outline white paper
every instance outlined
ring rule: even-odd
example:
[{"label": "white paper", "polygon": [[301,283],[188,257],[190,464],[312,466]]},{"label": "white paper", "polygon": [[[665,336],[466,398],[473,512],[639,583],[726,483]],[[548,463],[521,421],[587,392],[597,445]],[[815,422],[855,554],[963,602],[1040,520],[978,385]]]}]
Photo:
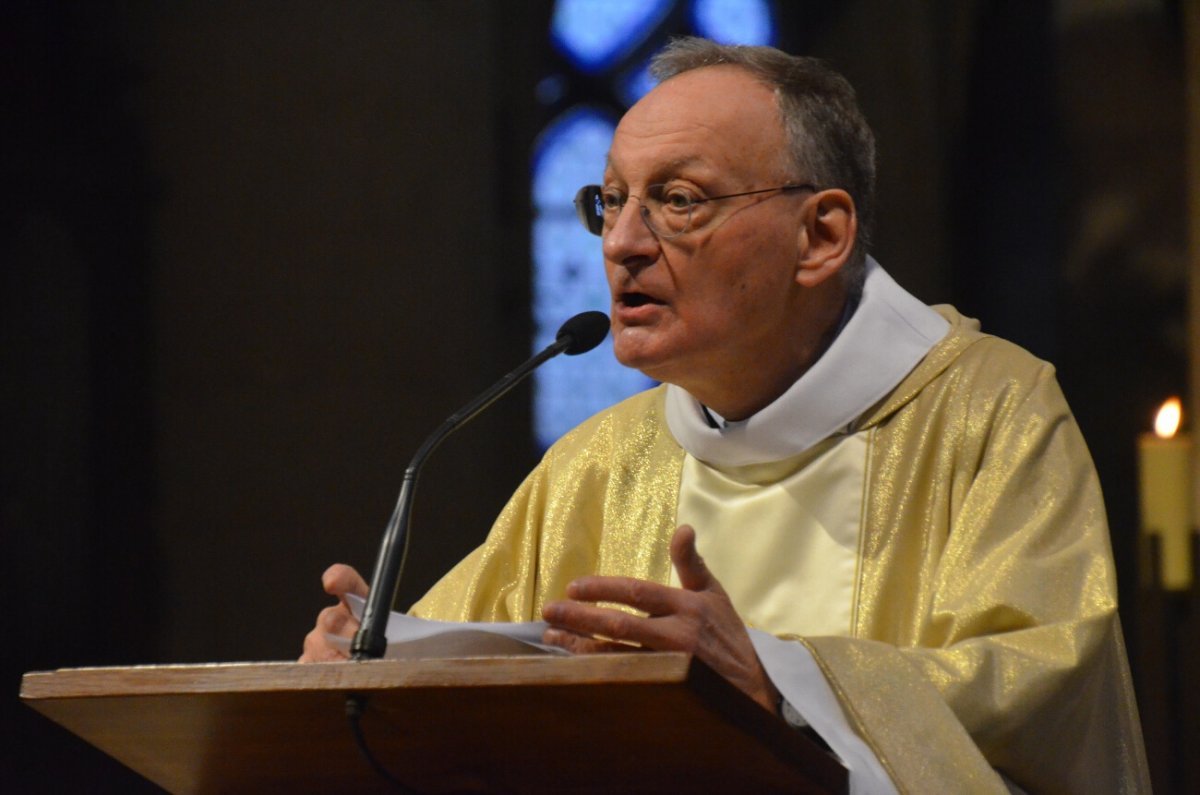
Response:
[{"label": "white paper", "polygon": [[[542,643],[543,632],[549,626],[544,622],[502,623],[470,622],[452,622],[425,620],[391,610],[385,631],[387,642],[384,658],[394,658],[400,656],[396,647],[400,644],[464,630],[482,632],[507,638],[546,652],[558,654],[569,654],[563,649]],[[361,619],[365,601],[362,597],[347,593],[345,598],[355,617]],[[333,646],[349,654],[351,639],[326,633],[326,638]]]}]

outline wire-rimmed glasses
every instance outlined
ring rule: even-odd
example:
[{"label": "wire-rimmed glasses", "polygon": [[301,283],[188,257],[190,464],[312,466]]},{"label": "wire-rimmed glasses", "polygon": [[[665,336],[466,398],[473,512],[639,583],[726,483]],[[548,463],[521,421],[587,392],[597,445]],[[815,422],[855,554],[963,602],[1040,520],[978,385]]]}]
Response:
[{"label": "wire-rimmed glasses", "polygon": [[661,239],[671,239],[704,225],[709,220],[706,213],[711,203],[720,200],[777,191],[816,190],[815,186],[806,183],[785,185],[711,197],[696,196],[693,192],[682,186],[659,184],[648,186],[641,197],[629,196],[614,188],[597,185],[586,185],[577,192],[574,200],[577,216],[592,235],[602,235],[612,228],[628,199],[636,198],[639,203],[641,216],[650,230]]}]

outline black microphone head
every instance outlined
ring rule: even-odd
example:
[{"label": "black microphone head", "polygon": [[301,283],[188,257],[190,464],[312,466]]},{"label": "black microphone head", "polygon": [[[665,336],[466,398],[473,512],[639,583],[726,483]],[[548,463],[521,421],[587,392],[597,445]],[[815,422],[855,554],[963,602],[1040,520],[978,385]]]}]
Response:
[{"label": "black microphone head", "polygon": [[601,343],[608,333],[610,326],[610,321],[607,315],[599,311],[586,311],[569,318],[559,329],[556,336],[556,342],[567,340],[567,345],[562,351],[568,355],[577,355],[591,350]]}]

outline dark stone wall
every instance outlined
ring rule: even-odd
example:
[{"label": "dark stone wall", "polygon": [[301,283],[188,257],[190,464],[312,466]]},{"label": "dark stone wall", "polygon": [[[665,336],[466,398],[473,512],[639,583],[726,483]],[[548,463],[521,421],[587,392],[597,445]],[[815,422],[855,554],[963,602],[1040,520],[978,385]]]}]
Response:
[{"label": "dark stone wall", "polygon": [[[82,665],[292,658],[322,605],[318,576],[335,559],[369,569],[407,461],[426,434],[461,403],[528,355],[528,152],[548,109],[535,105],[533,85],[559,62],[545,43],[551,0],[197,2],[12,0],[0,12],[0,208],[0,539],[6,565],[0,772],[29,791],[131,791],[138,781],[16,702],[22,671]],[[1060,366],[1060,378],[1094,452],[1108,498],[1125,601],[1132,589],[1136,510],[1133,446],[1153,404],[1185,384],[1181,71],[1176,3],[1135,4],[1092,15],[1088,4],[862,0],[840,5],[799,0],[778,4],[785,48],[827,58],[854,82],[880,141],[878,259],[927,302],[949,302]],[[526,390],[519,390],[437,451],[421,482],[409,563],[399,602],[407,605],[480,539],[505,499],[534,462]]]},{"label": "dark stone wall", "polygon": [[[318,576],[337,559],[369,571],[405,466],[423,437],[462,402],[528,355],[528,226],[523,87],[544,28],[525,19],[546,12],[536,3],[497,18],[496,3],[480,2],[303,2],[17,3],[4,5],[3,284],[3,534],[6,601],[2,757],[5,778],[35,791],[127,791],[139,782],[16,702],[20,672],[61,666],[295,658],[324,597]],[[421,483],[402,604],[410,603],[484,535],[496,512],[534,461],[526,391],[519,391],[437,452]]]}]

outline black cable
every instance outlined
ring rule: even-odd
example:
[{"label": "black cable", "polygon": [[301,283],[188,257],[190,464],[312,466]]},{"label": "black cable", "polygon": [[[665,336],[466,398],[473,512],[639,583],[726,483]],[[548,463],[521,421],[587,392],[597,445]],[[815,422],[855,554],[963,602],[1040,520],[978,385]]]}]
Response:
[{"label": "black cable", "polygon": [[366,710],[367,702],[366,696],[355,694],[349,694],[345,706],[346,715],[357,746],[365,759],[374,770],[398,792],[416,795],[417,791],[406,786],[379,762],[369,748],[361,724],[361,719]]}]

